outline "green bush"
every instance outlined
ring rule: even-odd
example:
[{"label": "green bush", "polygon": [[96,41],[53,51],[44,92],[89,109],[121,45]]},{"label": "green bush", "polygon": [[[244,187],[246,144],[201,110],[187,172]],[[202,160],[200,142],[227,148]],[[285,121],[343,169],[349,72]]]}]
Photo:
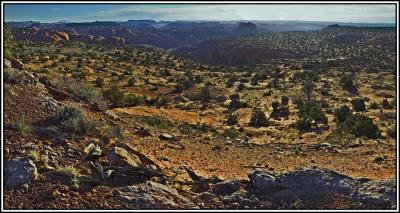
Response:
[{"label": "green bush", "polygon": [[279,108],[280,104],[278,101],[273,101],[272,104],[273,112],[277,112]]},{"label": "green bush", "polygon": [[131,77],[128,81],[128,86],[134,86],[135,82],[136,81],[132,78]]},{"label": "green bush", "polygon": [[22,135],[26,135],[30,133],[31,129],[29,124],[28,123],[25,118],[23,118],[15,124],[15,126],[19,134],[20,133]]},{"label": "green bush", "polygon": [[297,126],[295,127],[301,131],[310,131],[312,127],[312,119],[308,116],[303,116],[301,117],[300,117],[298,121],[297,121],[295,125]]},{"label": "green bush", "polygon": [[386,99],[385,98],[382,102],[382,108],[385,109],[393,109],[393,105],[389,103],[390,102]]},{"label": "green bush", "polygon": [[134,94],[127,94],[126,96],[125,94],[124,101],[124,106],[128,106],[130,107],[137,106],[143,104],[143,100],[142,97],[138,96],[137,96]]},{"label": "green bush", "polygon": [[285,106],[288,105],[289,101],[289,98],[286,96],[282,96],[281,101],[281,105]]},{"label": "green bush", "polygon": [[359,98],[357,99],[355,99],[351,101],[353,109],[354,110],[358,112],[363,111],[367,110],[366,109],[365,104],[363,99]]},{"label": "green bush", "polygon": [[56,119],[65,127],[71,131],[75,133],[87,134],[95,131],[97,127],[96,123],[87,119],[83,112],[78,109],[74,107],[69,106],[65,106],[60,109],[56,114]]},{"label": "green bush", "polygon": [[379,108],[379,104],[376,102],[372,102],[369,107],[371,109],[378,109]]},{"label": "green bush", "polygon": [[268,121],[264,113],[260,108],[256,107],[257,108],[253,108],[249,125],[253,127],[264,127],[268,126]]},{"label": "green bush", "polygon": [[103,96],[111,103],[113,107],[123,107],[124,105],[124,93],[117,88],[115,87],[113,87],[103,92]]},{"label": "green bush", "polygon": [[97,77],[95,81],[96,88],[97,87],[103,87],[104,83],[104,80],[102,79],[103,78]]},{"label": "green bush", "polygon": [[354,77],[354,75],[352,74],[345,74],[347,75],[343,75],[340,79],[340,81],[339,81],[343,88],[347,89],[351,89],[355,88],[354,81],[353,83]]},{"label": "green bush", "polygon": [[154,127],[160,129],[168,130],[172,128],[175,125],[168,120],[163,118],[151,116],[140,116],[142,117],[138,117],[138,121],[146,124],[149,126]]},{"label": "green bush", "polygon": [[345,121],[349,116],[351,116],[352,113],[349,107],[345,105],[344,105],[340,107],[334,111],[334,115],[337,123],[341,123]]},{"label": "green bush", "polygon": [[67,167],[62,167],[57,169],[55,172],[67,176],[70,180],[71,184],[72,184],[77,187],[79,186],[79,179],[80,175],[81,175],[79,170],[76,168],[72,166],[65,166]]},{"label": "green bush", "polygon": [[20,71],[16,69],[12,68],[5,68],[4,71],[4,81],[9,83],[13,83],[13,84],[17,83],[21,81],[23,77],[23,72]]},{"label": "green bush", "polygon": [[223,134],[221,135],[224,137],[228,137],[232,139],[233,139],[237,138],[240,134],[240,132],[232,128],[230,129],[225,129]]},{"label": "green bush", "polygon": [[372,119],[367,116],[359,114],[354,114],[347,118],[345,122],[340,125],[345,125],[346,130],[357,137],[360,137],[365,136],[365,137],[374,139],[375,138],[379,138],[381,135],[379,130],[377,126],[374,124]]},{"label": "green bush", "polygon": [[237,94],[233,94],[229,96],[230,100],[231,100],[228,106],[229,109],[236,109],[244,107],[248,106],[247,105],[246,103],[240,101],[240,96]]},{"label": "green bush", "polygon": [[228,125],[234,125],[238,124],[237,115],[232,113],[230,113],[227,118],[226,123]]},{"label": "green bush", "polygon": [[396,139],[397,135],[397,130],[396,125],[394,125],[387,130],[387,135],[392,138]]}]

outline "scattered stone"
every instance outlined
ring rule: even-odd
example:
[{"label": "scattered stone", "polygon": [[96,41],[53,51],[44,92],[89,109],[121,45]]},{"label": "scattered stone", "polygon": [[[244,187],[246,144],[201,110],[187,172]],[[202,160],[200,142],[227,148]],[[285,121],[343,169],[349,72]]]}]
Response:
[{"label": "scattered stone", "polygon": [[159,137],[161,138],[159,139],[168,140],[173,140],[174,138],[175,137],[167,133],[162,133]]},{"label": "scattered stone", "polygon": [[121,200],[125,202],[128,202],[134,205],[139,205],[145,209],[155,209],[178,208],[191,208],[189,209],[200,208],[197,206],[187,198],[179,194],[178,191],[168,186],[156,182],[148,181],[141,184],[135,185],[119,188],[115,190],[116,198]]},{"label": "scattered stone", "polygon": [[100,145],[97,144],[97,145],[93,143],[90,143],[84,150],[84,152],[87,156],[92,157],[97,157],[101,156],[102,152],[102,150],[100,146]]},{"label": "scattered stone", "polygon": [[119,147],[115,147],[112,152],[111,151],[108,155],[109,164],[113,166],[132,166],[136,167],[142,165],[142,163],[137,155],[130,153],[126,150],[123,148]]},{"label": "scattered stone", "polygon": [[16,159],[8,160],[5,164],[5,186],[8,187],[17,187],[23,184],[28,183],[38,178],[38,174],[37,169],[33,161],[27,158],[14,158]]}]

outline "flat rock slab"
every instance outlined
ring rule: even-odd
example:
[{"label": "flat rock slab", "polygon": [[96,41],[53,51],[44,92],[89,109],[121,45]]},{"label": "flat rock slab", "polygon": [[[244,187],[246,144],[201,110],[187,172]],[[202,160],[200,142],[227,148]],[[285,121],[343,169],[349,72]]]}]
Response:
[{"label": "flat rock slab", "polygon": [[141,184],[124,187],[116,189],[115,192],[117,198],[123,201],[128,202],[134,205],[137,205],[144,209],[156,209],[173,208],[171,209],[183,208],[188,209],[199,208],[194,204],[187,198],[179,194],[178,191],[168,186],[156,182],[148,181]]},{"label": "flat rock slab", "polygon": [[255,194],[259,197],[264,199],[281,200],[297,197],[311,201],[318,197],[334,193],[345,196],[368,205],[373,205],[379,208],[391,208],[396,206],[396,180],[390,180],[374,181],[366,179],[354,179],[348,176],[343,175],[336,172],[322,169],[312,169],[305,168],[294,171],[285,173],[274,173],[269,171],[259,170],[255,170],[249,174],[250,183],[249,184],[249,192]]}]

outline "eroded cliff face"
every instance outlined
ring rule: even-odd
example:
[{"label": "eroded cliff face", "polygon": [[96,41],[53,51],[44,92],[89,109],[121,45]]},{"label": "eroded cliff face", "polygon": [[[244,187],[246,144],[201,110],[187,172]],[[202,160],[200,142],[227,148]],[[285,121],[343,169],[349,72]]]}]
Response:
[{"label": "eroded cliff face", "polygon": [[40,29],[36,27],[29,28],[13,28],[13,34],[16,40],[27,40],[43,42],[56,42],[54,43],[63,42],[75,42],[77,41],[87,43],[104,44],[106,45],[121,46],[125,45],[125,39],[115,36],[98,36],[70,31],[63,30],[61,31],[56,30]]}]

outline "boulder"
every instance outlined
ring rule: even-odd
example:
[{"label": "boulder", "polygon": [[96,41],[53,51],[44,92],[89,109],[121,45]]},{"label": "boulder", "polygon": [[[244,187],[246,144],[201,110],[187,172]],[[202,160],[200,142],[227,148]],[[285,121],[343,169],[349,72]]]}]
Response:
[{"label": "boulder", "polygon": [[237,180],[229,179],[215,184],[214,184],[212,188],[213,193],[220,195],[226,195],[231,194],[236,191],[240,189],[240,182]]},{"label": "boulder", "polygon": [[37,169],[33,161],[27,158],[14,158],[16,159],[8,160],[5,164],[5,186],[8,187],[17,187],[30,182],[37,179],[38,178],[38,174]]},{"label": "boulder", "polygon": [[250,193],[252,193],[263,199],[271,199],[276,201],[290,199],[297,197],[305,201],[311,201],[319,197],[328,196],[332,194],[336,194],[350,198],[368,205],[373,205],[379,208],[393,208],[396,204],[396,187],[395,180],[372,181],[367,179],[355,179],[330,170],[302,168],[294,171],[280,174],[274,173],[268,171],[256,170],[249,174],[250,182],[248,188]]},{"label": "boulder", "polygon": [[114,193],[117,199],[122,200],[120,201],[128,202],[133,205],[138,206],[142,209],[156,209],[179,208],[187,208],[185,209],[199,208],[194,204],[187,198],[179,194],[177,190],[165,185],[156,182],[148,181],[141,184],[123,187],[116,189]]},{"label": "boulder", "polygon": [[133,167],[141,166],[142,164],[139,157],[136,155],[132,153],[130,153],[126,150],[123,148],[119,147],[115,147],[108,155],[109,164],[113,166],[135,166]]}]

